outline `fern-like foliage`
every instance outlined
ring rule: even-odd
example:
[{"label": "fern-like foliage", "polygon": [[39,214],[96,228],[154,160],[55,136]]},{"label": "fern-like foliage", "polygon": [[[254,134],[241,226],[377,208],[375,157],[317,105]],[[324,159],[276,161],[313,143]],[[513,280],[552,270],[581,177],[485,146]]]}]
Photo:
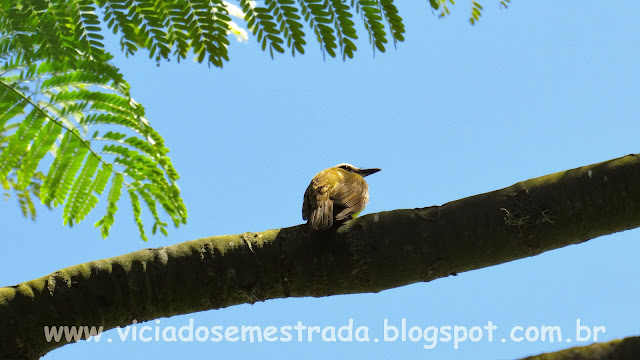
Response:
[{"label": "fern-like foliage", "polygon": [[469,20],[472,25],[476,25],[475,24],[479,19],[481,15],[481,11],[483,10],[482,6],[477,2],[476,1],[472,1],[472,9],[471,14]]},{"label": "fern-like foliage", "polygon": [[[307,43],[305,31],[312,31],[324,54],[335,57],[340,53],[344,59],[353,57],[356,49],[358,18],[375,50],[385,52],[385,44],[404,42],[404,25],[393,0],[235,0],[242,10],[240,15],[235,5],[222,0],[6,0],[0,6],[0,18],[3,22],[2,27],[15,35],[15,46],[29,56],[55,60],[76,61],[78,52],[95,60],[104,61],[103,30],[109,29],[119,37],[122,51],[129,56],[145,48],[151,57],[157,61],[174,58],[180,61],[192,53],[198,61],[221,67],[228,58],[229,32],[244,37],[244,32],[232,19],[231,15],[242,16],[264,50],[268,50],[273,57],[275,53],[284,53],[287,48],[293,53],[304,54]],[[448,5],[455,4],[454,0],[429,0],[430,6],[444,17],[450,12]],[[477,1],[472,1],[471,23],[478,20],[482,7]],[[22,32],[38,34],[38,49],[33,49],[33,45]],[[510,0],[500,0],[501,6],[506,6]]]},{"label": "fern-like foliage", "polygon": [[[429,0],[430,5],[433,10],[439,11],[439,17],[442,18],[448,16],[450,13],[449,5],[455,5],[455,0]],[[471,12],[469,17],[469,21],[471,25],[475,25],[480,18],[482,14],[483,7],[479,2],[472,0],[471,3]],[[506,9],[512,0],[500,0],[498,5],[502,8]]]},{"label": "fern-like foliage", "polygon": [[[115,67],[109,65],[110,56],[103,49],[93,2],[65,2],[66,6],[34,1],[27,5],[10,7],[5,2],[0,7],[0,181],[6,197],[14,193],[25,216],[36,218],[35,198],[49,207],[63,206],[63,222],[70,226],[84,219],[96,206],[99,198],[108,189],[106,212],[96,224],[105,238],[109,233],[123,188],[129,193],[141,237],[146,240],[145,230],[142,224],[140,197],[153,218],[152,231],[166,234],[167,223],[163,221],[157,208],[158,203],[176,227],[186,221],[186,210],[175,182],[179,177],[167,155],[168,151],[161,136],[150,126],[144,114],[144,108],[131,98],[128,85]],[[70,22],[58,22],[63,17]]]},{"label": "fern-like foliage", "polygon": [[[220,0],[36,0],[27,1],[9,0],[0,5],[0,20],[7,22],[2,26],[9,31],[18,34],[25,30],[40,33],[38,54],[71,61],[76,58],[78,52],[97,59],[103,56],[104,50],[102,31],[107,28],[120,37],[121,50],[130,56],[141,49],[146,49],[151,57],[158,61],[174,58],[180,61],[192,53],[198,61],[221,67],[228,58],[228,34],[239,29],[229,14],[236,5]],[[242,11],[248,27],[254,34],[264,50],[268,50],[272,56],[288,49],[293,53],[304,54],[307,43],[305,31],[309,28],[314,32],[323,52],[334,58],[340,52],[343,58],[352,58],[356,49],[354,42],[357,38],[356,23],[358,13],[374,49],[385,51],[384,45],[390,41],[396,43],[404,40],[404,26],[392,0],[259,0],[236,0]],[[17,44],[23,52],[31,52],[31,43],[18,37]]]}]

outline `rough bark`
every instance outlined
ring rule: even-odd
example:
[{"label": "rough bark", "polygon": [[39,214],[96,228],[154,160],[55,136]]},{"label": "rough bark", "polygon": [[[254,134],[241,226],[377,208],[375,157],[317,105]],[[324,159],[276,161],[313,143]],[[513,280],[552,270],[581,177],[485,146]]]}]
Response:
[{"label": "rough bark", "polygon": [[542,354],[521,359],[522,360],[636,360],[640,358],[640,337],[630,337],[603,343],[597,343],[586,346],[572,348],[552,353]]},{"label": "rough bark", "polygon": [[307,233],[304,225],[255,233],[210,237],[161,248],[147,249],[116,257],[69,267],[38,279],[0,289],[0,358],[33,359],[67,343],[45,342],[42,327],[54,325],[102,325],[105,330],[151,319],[279,298],[374,292],[502,263],[640,226],[640,155],[629,155],[621,158],[528,180],[503,189],[427,208],[397,210],[372,214],[348,221],[327,231]]}]

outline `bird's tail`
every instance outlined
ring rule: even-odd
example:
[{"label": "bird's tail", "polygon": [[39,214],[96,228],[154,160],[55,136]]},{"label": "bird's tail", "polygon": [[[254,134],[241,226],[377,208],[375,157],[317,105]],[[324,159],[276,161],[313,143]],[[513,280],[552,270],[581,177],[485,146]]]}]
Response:
[{"label": "bird's tail", "polygon": [[330,200],[326,200],[324,201],[319,201],[316,208],[312,213],[310,219],[310,223],[311,227],[315,230],[324,230],[330,228],[333,224],[333,202]]}]

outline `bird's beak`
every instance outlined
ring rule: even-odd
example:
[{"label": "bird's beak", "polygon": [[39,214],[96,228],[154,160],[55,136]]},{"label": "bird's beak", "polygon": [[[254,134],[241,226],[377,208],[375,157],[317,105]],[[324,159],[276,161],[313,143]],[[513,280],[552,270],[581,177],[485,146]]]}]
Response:
[{"label": "bird's beak", "polygon": [[356,172],[363,177],[365,177],[367,176],[375,173],[381,171],[381,169],[377,168],[373,168],[369,169],[360,169]]}]

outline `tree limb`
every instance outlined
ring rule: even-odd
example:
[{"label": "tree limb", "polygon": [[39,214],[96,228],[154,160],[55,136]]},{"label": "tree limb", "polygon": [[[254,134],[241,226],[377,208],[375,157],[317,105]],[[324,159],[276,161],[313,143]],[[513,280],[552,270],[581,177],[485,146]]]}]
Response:
[{"label": "tree limb", "polygon": [[640,337],[627,337],[629,338],[615,340],[604,343],[596,343],[586,346],[576,347],[552,353],[548,353],[527,357],[520,360],[616,360],[637,359],[640,355]]}]

